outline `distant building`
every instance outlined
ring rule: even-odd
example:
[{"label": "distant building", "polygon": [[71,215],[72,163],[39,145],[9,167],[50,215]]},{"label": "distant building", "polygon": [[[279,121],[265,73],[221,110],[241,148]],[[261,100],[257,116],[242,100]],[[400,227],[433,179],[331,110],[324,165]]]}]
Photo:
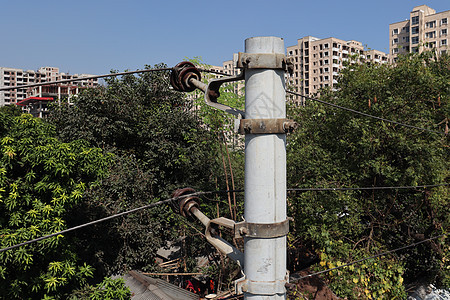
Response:
[{"label": "distant building", "polygon": [[426,5],[422,5],[413,8],[408,19],[404,21],[397,22],[389,25],[389,49],[392,62],[395,62],[399,54],[422,52],[426,49],[435,49],[439,55],[448,51],[448,36],[450,16],[450,10],[437,13],[435,10]]},{"label": "distant building", "polygon": [[[309,36],[298,39],[297,45],[287,47],[287,56],[293,58],[294,68],[292,76],[288,76],[287,83],[293,90],[303,95],[311,95],[316,93],[320,89],[326,87],[333,88],[337,82],[337,78],[340,71],[344,67],[343,62],[350,60],[356,62],[365,61],[369,61],[381,63],[388,63],[388,55],[378,50],[371,50],[365,51],[361,42],[351,40],[347,41],[332,37],[323,39]],[[303,102],[300,97],[291,97],[298,102]]]},{"label": "distant building", "polygon": [[[18,89],[4,91],[0,91],[0,106],[15,104],[22,106],[24,110],[38,117],[42,117],[46,115],[48,101],[60,100],[66,98],[70,100],[71,97],[78,94],[81,89],[98,86],[98,79],[85,79],[75,82],[43,85],[43,86]],[[68,79],[80,78],[92,75],[84,74],[76,74],[72,75],[59,72],[59,68],[51,67],[42,67],[37,71],[12,68],[0,67],[0,86],[7,86],[26,85],[36,83],[42,83]]]}]

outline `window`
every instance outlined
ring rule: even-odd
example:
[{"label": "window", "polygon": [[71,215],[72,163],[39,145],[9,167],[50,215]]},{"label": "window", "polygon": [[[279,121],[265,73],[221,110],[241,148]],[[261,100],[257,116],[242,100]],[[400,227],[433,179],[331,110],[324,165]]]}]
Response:
[{"label": "window", "polygon": [[434,40],[433,42],[429,42],[427,43],[427,47],[431,49],[431,48],[435,48],[436,47],[436,43]]},{"label": "window", "polygon": [[398,38],[394,38],[392,42],[394,44],[398,44],[399,40]]},{"label": "window", "polygon": [[417,53],[418,51],[418,47],[412,47],[411,51],[414,53]]},{"label": "window", "polygon": [[325,69],[324,67],[324,72],[329,72],[329,68],[327,66]]},{"label": "window", "polygon": [[371,54],[367,55],[367,59],[371,59],[371,55],[369,55]]},{"label": "window", "polygon": [[329,52],[327,50],[325,53],[324,51],[324,56],[329,56]]},{"label": "window", "polygon": [[324,61],[325,66],[326,65],[329,64],[329,60],[327,59],[325,60]]},{"label": "window", "polygon": [[411,18],[411,21],[412,25],[413,25],[419,24],[419,16],[415,16]]},{"label": "window", "polygon": [[409,44],[410,38],[409,40],[409,36],[404,37],[406,36],[402,37],[402,41],[404,42],[408,42]]},{"label": "window", "polygon": [[449,23],[447,23],[447,18],[443,18],[442,20],[441,18],[441,25],[445,25]]},{"label": "window", "polygon": [[443,45],[447,45],[447,41],[448,40],[445,39],[441,40],[441,41],[440,45],[443,46]]},{"label": "window", "polygon": [[392,34],[393,35],[394,35],[398,34],[399,30],[396,28],[397,29],[393,29]]},{"label": "window", "polygon": [[392,52],[393,54],[397,54],[399,51],[399,49],[397,48],[393,48]]},{"label": "window", "polygon": [[431,21],[426,23],[426,28],[432,28],[436,27],[436,21]]},{"label": "window", "polygon": [[447,29],[442,29],[440,35],[442,36],[446,36],[447,34]]},{"label": "window", "polygon": [[425,35],[426,38],[435,38],[436,36],[436,32],[434,31],[430,32],[426,32]]},{"label": "window", "polygon": [[327,43],[325,44],[324,45],[324,49],[328,49],[329,48],[329,44]]},{"label": "window", "polygon": [[414,34],[418,34],[419,32],[419,27],[417,26],[415,26],[411,28],[411,33]]},{"label": "window", "polygon": [[419,42],[419,38],[417,35],[416,37],[412,37],[411,40],[412,44],[418,44]]}]

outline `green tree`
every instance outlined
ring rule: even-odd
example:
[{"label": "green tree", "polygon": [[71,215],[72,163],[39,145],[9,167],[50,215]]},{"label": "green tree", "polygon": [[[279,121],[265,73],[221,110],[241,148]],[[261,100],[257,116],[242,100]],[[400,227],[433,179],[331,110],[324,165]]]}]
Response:
[{"label": "green tree", "polygon": [[[52,109],[49,120],[56,127],[61,139],[68,142],[82,138],[88,141],[91,146],[101,147],[104,151],[114,153],[114,161],[109,167],[109,175],[103,179],[101,184],[89,190],[85,195],[85,201],[79,204],[72,215],[73,223],[86,222],[127,210],[170,197],[174,190],[181,187],[191,186],[199,190],[210,190],[215,188],[214,173],[217,168],[213,149],[218,146],[210,131],[205,128],[192,109],[192,104],[185,99],[185,95],[171,89],[167,72],[156,71],[139,74],[107,79],[104,87],[87,90],[76,98],[73,105],[56,106]],[[157,250],[180,237],[183,229],[178,217],[165,206],[132,215],[79,231],[75,234],[78,240],[77,250],[83,258],[96,268],[95,276],[99,278],[128,269],[151,270],[156,269],[155,260]],[[198,255],[206,246],[197,247],[204,242],[196,241],[189,245],[192,255]],[[195,260],[191,259],[192,264],[186,264],[190,268],[195,267]],[[160,65],[155,68],[165,67]]]},{"label": "green tree", "polygon": [[[98,184],[98,180],[105,176],[111,157],[102,153],[101,149],[89,147],[87,143],[80,140],[64,143],[56,139],[54,127],[30,115],[2,110],[0,116],[0,246],[3,248],[62,230],[67,227],[67,217],[73,207],[82,201],[85,189]],[[73,248],[73,242],[70,236],[60,235],[43,241],[0,253],[0,297],[4,299],[57,298],[70,294],[72,290],[84,285],[93,273],[93,268],[80,260]]]},{"label": "green tree", "polygon": [[[310,101],[305,107],[291,107],[289,114],[299,122],[299,129],[288,138],[288,178],[290,187],[346,187],[409,186],[449,182],[449,154],[448,135],[426,132],[372,119]],[[322,269],[335,266],[380,252],[399,247],[433,236],[448,233],[450,222],[449,186],[442,186],[431,189],[426,189],[306,192],[288,195],[290,213],[294,218],[294,235],[299,237],[312,251],[317,253],[320,264],[317,268]],[[366,63],[350,64],[341,72],[336,91],[322,89],[320,99],[380,117],[441,132],[448,131],[447,123],[450,110],[450,60],[448,55],[437,57],[432,53],[402,56],[395,66]],[[424,278],[449,288],[450,274],[448,267],[450,251],[444,237],[404,251],[347,268],[334,271],[325,276],[338,296],[356,299],[401,297],[405,292],[404,284]]]}]

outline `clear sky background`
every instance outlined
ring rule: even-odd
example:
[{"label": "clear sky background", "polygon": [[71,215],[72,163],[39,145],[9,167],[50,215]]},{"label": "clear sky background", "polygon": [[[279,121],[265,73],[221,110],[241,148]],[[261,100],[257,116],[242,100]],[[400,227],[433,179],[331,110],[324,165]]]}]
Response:
[{"label": "clear sky background", "polygon": [[388,24],[407,19],[414,6],[425,4],[439,12],[450,9],[450,0],[317,0],[313,1],[299,0],[270,1],[264,0],[217,1],[173,0],[158,1],[154,0],[79,0],[75,1],[57,0],[22,1],[0,0],[0,66],[35,70],[42,66],[59,67],[61,72],[99,74],[109,73],[112,69],[121,71],[140,69],[146,64],[165,63],[172,66],[188,57],[200,56],[206,64],[221,65],[223,61],[231,59],[233,53],[244,51],[244,39],[256,36],[276,36],[284,38],[286,46],[296,45],[298,38],[310,35],[320,38],[334,37],[346,40],[357,40],[370,48],[388,52]]}]

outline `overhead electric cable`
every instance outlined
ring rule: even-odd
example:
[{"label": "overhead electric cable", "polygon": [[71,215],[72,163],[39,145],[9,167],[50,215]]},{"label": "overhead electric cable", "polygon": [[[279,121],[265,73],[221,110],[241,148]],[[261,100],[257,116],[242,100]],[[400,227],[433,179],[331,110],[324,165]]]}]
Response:
[{"label": "overhead electric cable", "polygon": [[[148,69],[132,71],[113,73],[98,75],[87,76],[69,79],[60,80],[56,81],[43,82],[31,84],[15,86],[6,86],[0,87],[0,91],[12,90],[33,87],[48,85],[63,83],[75,82],[84,80],[102,78],[118,76],[133,74],[142,73],[154,72],[161,71],[170,71],[174,68],[158,68],[156,69]],[[213,73],[226,76],[230,76],[230,75],[219,71],[204,69],[199,69],[199,71],[204,72]]]},{"label": "overhead electric cable", "polygon": [[432,130],[407,124],[402,123],[395,121],[372,115],[359,111],[328,102],[315,98],[303,95],[299,93],[287,90],[285,92],[298,96],[317,102],[330,106],[348,111],[353,113],[383,121],[395,124],[402,126],[411,128],[424,131],[445,135],[445,133],[444,132]]},{"label": "overhead electric cable", "polygon": [[197,68],[199,71],[207,73],[211,73],[225,76],[232,76],[232,75],[219,71],[218,71],[211,69]]},{"label": "overhead electric cable", "polygon": [[311,274],[297,278],[294,279],[294,282],[296,282],[302,279],[303,279],[315,276],[320,274],[350,266],[364,261],[382,256],[405,249],[410,248],[429,241],[443,237],[448,235],[450,233],[446,233],[441,235],[432,237],[424,240],[401,247],[388,251],[384,252],[371,256],[351,262],[337,267],[331,268]]},{"label": "overhead electric cable", "polygon": [[[215,191],[197,192],[185,195],[175,198],[171,198],[153,203],[127,211],[113,215],[107,217],[83,224],[41,237],[21,243],[1,249],[0,248],[0,253],[9,250],[29,244],[50,238],[59,235],[76,230],[112,219],[123,216],[145,209],[151,208],[156,206],[174,201],[183,198],[193,196],[199,196],[203,195],[220,193],[241,192],[245,191],[242,189],[238,189],[234,190],[223,190]],[[403,186],[381,187],[365,187],[343,188],[295,188],[287,189],[287,191],[326,191],[349,190],[365,190],[388,189],[402,189],[425,188],[429,188],[441,186],[445,186],[450,185],[449,182],[445,184],[426,185],[414,186]]]},{"label": "overhead electric cable", "polygon": [[325,188],[288,188],[287,191],[301,191],[299,192],[306,191],[337,191],[358,190],[382,190],[401,189],[405,189],[426,188],[430,188],[442,186],[446,186],[450,185],[450,183],[443,183],[441,184],[428,185],[406,186],[395,186],[363,187],[347,187]]},{"label": "overhead electric cable", "polygon": [[67,233],[76,230],[89,226],[96,224],[112,219],[134,213],[141,210],[155,207],[164,204],[169,203],[176,200],[192,196],[202,195],[206,192],[196,192],[198,193],[193,193],[185,195],[179,197],[171,198],[153,203],[133,209],[123,212],[119,213],[100,219],[90,222],[73,227],[51,234],[21,243],[1,249],[0,248],[0,253],[9,250],[26,245],[43,240],[59,235]]},{"label": "overhead electric cable", "polygon": [[41,86],[54,84],[80,81],[90,79],[102,78],[109,77],[126,75],[139,73],[143,73],[161,71],[168,71],[173,69],[171,68],[159,68],[157,69],[146,69],[142,70],[130,71],[115,73],[106,74],[100,75],[96,75],[80,77],[76,78],[53,81],[37,83],[25,85],[13,86],[8,86],[0,87],[0,91],[19,89],[23,89],[24,88]]}]

